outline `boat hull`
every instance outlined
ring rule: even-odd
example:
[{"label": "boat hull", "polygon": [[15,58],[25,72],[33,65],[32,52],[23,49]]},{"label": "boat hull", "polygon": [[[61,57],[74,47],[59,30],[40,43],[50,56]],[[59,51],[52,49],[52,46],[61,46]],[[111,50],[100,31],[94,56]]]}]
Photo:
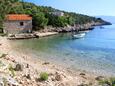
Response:
[{"label": "boat hull", "polygon": [[82,38],[87,34],[84,33],[79,34],[73,35],[73,38],[76,39]]}]

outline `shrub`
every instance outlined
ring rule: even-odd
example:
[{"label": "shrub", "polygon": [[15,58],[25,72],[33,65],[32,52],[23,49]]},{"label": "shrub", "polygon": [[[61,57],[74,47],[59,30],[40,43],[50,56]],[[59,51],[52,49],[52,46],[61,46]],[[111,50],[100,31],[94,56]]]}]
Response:
[{"label": "shrub", "polygon": [[44,72],[40,74],[40,80],[46,81],[47,79],[48,81],[48,73]]},{"label": "shrub", "polygon": [[15,71],[11,64],[9,64],[9,68],[8,68],[14,78],[15,75]]},{"label": "shrub", "polygon": [[99,83],[101,85],[107,84],[107,85],[111,86],[115,86],[115,78],[109,78],[111,79],[100,80]]},{"label": "shrub", "polygon": [[6,57],[8,55],[6,54],[2,54],[1,56],[0,54],[0,58]]},{"label": "shrub", "polygon": [[7,86],[7,79],[3,77],[3,80],[4,86]]},{"label": "shrub", "polygon": [[0,36],[5,37],[3,36],[7,36],[7,34],[2,32],[2,34],[0,31]]},{"label": "shrub", "polygon": [[0,59],[0,67],[6,66],[5,65]]}]

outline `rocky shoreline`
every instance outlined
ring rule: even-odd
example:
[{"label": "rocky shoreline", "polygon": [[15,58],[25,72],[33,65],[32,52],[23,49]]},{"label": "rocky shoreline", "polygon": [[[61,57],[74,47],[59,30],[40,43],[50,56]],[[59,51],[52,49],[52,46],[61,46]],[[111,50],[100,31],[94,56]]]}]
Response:
[{"label": "rocky shoreline", "polygon": [[48,26],[41,30],[37,31],[33,31],[32,33],[28,33],[16,34],[9,34],[7,38],[10,40],[21,39],[25,39],[36,38],[48,36],[55,35],[59,33],[65,33],[75,31],[73,32],[85,31],[94,29],[95,26],[110,25],[111,25],[111,23],[105,22],[101,23],[97,22],[98,23],[91,22],[93,23],[81,24],[83,25],[78,24],[73,26],[69,26],[69,25],[65,27],[56,27]]},{"label": "rocky shoreline", "polygon": [[61,33],[65,32],[78,31],[83,31],[90,30],[94,29],[95,26],[110,25],[112,24],[108,22],[99,23],[98,21],[97,23],[93,22],[92,23],[82,24],[77,24],[73,26],[69,26],[69,25],[65,27],[56,27],[48,26],[44,28],[45,29],[38,31],[41,32],[56,32]]},{"label": "rocky shoreline", "polygon": [[[13,51],[11,44],[8,42],[10,41],[5,38],[7,37],[0,37],[0,84],[2,84],[1,86],[5,86],[4,84],[9,84],[9,86],[99,86],[98,84],[98,80],[101,79],[105,78],[106,77],[96,75],[89,73],[79,71],[75,71],[68,69],[65,68],[60,65],[56,65],[52,63],[44,61],[41,60],[30,56],[27,54],[19,53],[15,51]],[[41,80],[41,76],[40,78],[41,73],[45,73],[44,72],[48,74],[48,79],[46,80]]]}]

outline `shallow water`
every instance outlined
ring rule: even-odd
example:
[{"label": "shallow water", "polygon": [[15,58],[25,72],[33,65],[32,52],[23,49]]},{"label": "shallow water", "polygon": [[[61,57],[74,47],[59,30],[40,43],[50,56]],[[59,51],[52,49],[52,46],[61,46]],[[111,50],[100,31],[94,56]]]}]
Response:
[{"label": "shallow water", "polygon": [[101,30],[100,27],[95,27],[95,29],[86,34],[86,35],[84,38],[80,39],[74,39],[74,41],[71,37],[71,33],[65,34],[60,34],[52,36],[40,38],[40,39],[19,40],[11,41],[9,42],[13,45],[13,49],[19,52],[23,52],[24,53],[33,55],[33,57],[39,58],[44,60],[49,61],[53,63],[60,64],[64,66],[68,67],[75,70],[85,70],[85,71],[94,73],[102,75],[106,75],[115,76],[115,25],[111,25],[109,26],[104,26],[103,30],[102,28]]}]

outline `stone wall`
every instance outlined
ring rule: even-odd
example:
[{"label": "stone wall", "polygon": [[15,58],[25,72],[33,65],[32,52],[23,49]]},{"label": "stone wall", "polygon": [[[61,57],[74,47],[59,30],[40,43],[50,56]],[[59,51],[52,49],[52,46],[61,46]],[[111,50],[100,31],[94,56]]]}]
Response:
[{"label": "stone wall", "polygon": [[[13,34],[15,34],[27,32],[31,32],[32,30],[32,20],[28,20],[26,21],[5,21],[3,25],[4,25],[4,33]],[[20,22],[23,22],[23,26],[20,25]]]}]

